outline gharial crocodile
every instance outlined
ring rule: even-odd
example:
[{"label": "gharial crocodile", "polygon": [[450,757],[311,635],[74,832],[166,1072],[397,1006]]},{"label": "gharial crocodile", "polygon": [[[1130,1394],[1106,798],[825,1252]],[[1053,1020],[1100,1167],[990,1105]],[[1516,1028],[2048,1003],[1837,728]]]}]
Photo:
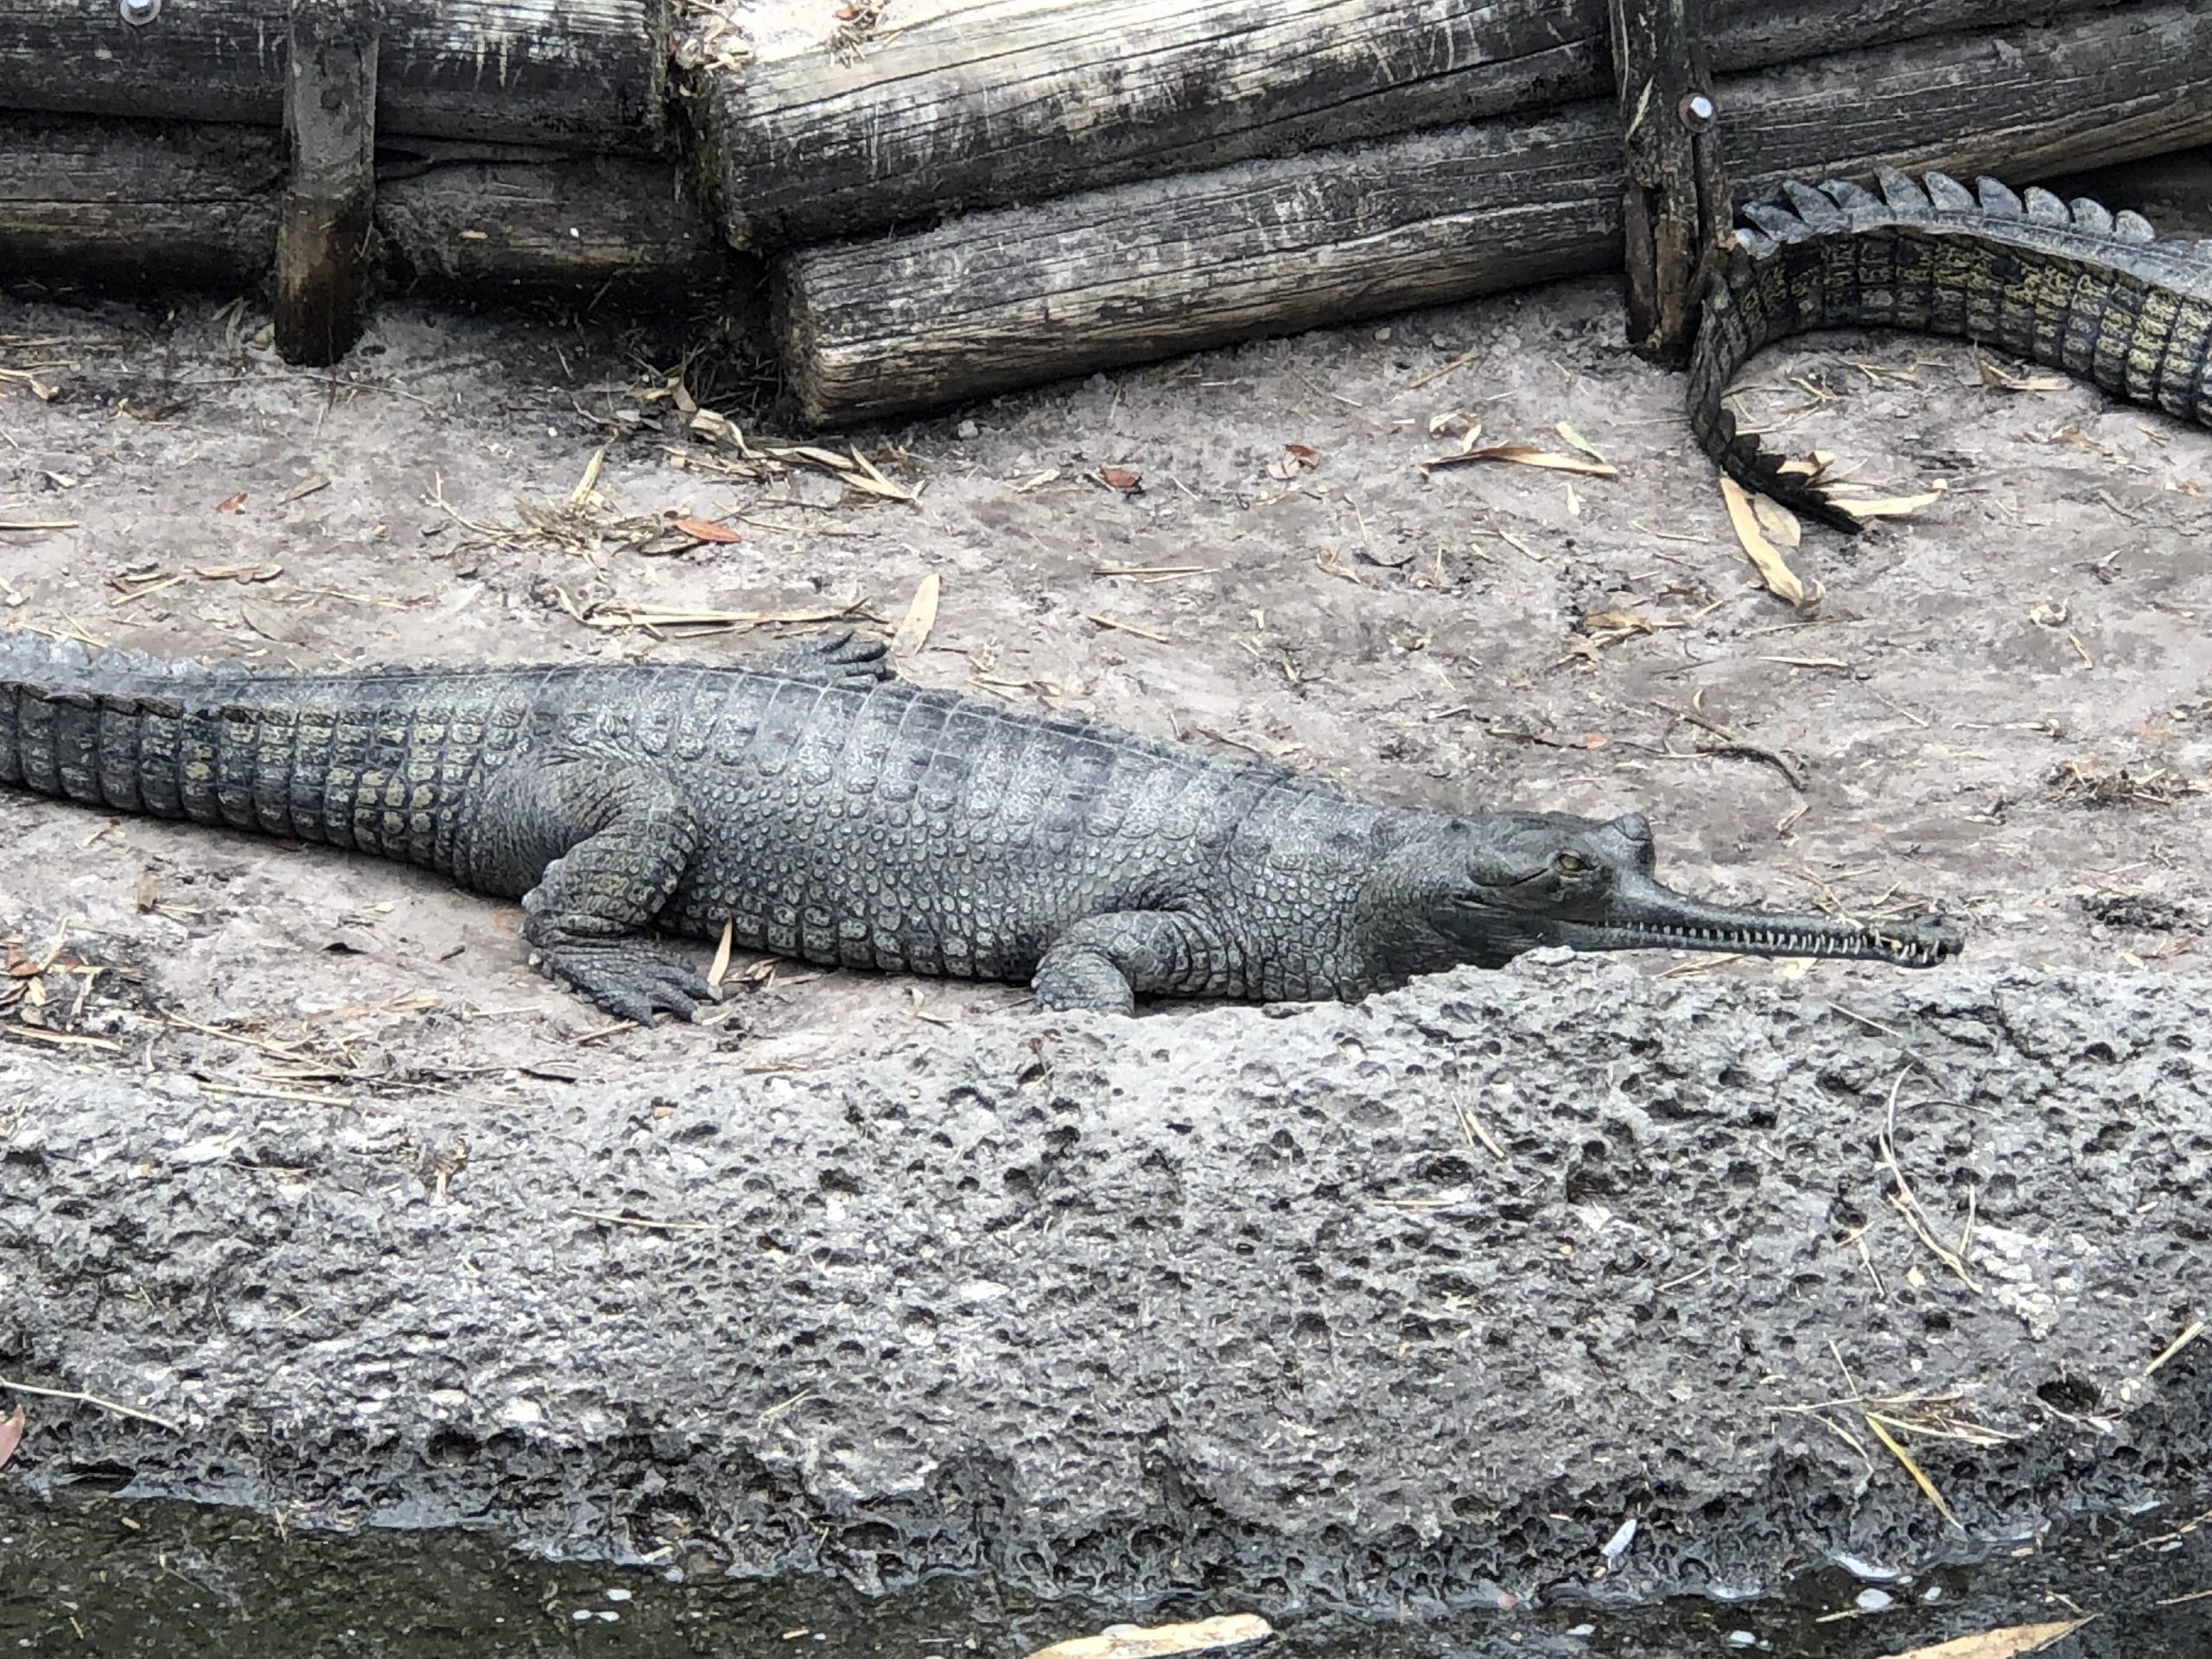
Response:
[{"label": "gharial crocodile", "polygon": [[[537,965],[620,1016],[692,1015],[712,991],[691,963],[649,942],[654,927],[839,965],[1029,982],[1046,1007],[1128,1011],[1140,995],[1353,999],[1462,963],[1495,967],[1534,947],[1670,948],[1874,959],[1926,967],[1958,950],[1958,930],[1935,916],[1882,926],[1709,904],[1661,885],[1646,821],[1512,812],[1454,813],[1368,804],[1288,769],[892,681],[877,647],[842,637],[750,670],[677,665],[289,673],[102,652],[0,632],[0,781],[97,804],[331,842],[430,866],[481,892],[520,898]],[[1722,402],[1730,375],[1766,343],[1821,326],[1897,325],[1989,340],[2136,399],[2212,425],[2212,257],[2088,202],[1883,171],[1879,194],[1845,183],[1786,186],[1789,207],[1761,204],[1710,283],[1688,374],[1693,425],[1717,461],[1747,484],[1847,530],[1858,521],[1742,433]]]},{"label": "gharial crocodile", "polygon": [[1731,376],[1755,353],[1788,335],[1823,327],[1904,327],[1985,341],[2092,381],[2110,393],[2212,427],[2212,243],[2161,239],[2140,215],[2031,188],[2022,195],[1986,176],[1972,190],[1941,172],[1916,180],[1891,167],[1875,170],[1878,194],[1847,181],[1784,184],[1783,201],[1746,204],[1745,226],[1708,276],[1687,379],[1691,424],[1719,467],[1745,484],[1836,528],[1856,531],[1861,520],[1828,498],[1817,477],[1791,469],[1740,429],[1723,401]]},{"label": "gharial crocodile", "polygon": [[327,842],[429,866],[478,891],[523,899],[523,932],[541,969],[619,1015],[649,1022],[658,1009],[690,1018],[712,993],[696,967],[647,938],[656,928],[836,965],[1031,982],[1045,1007],[1128,1012],[1140,995],[1349,1000],[1459,964],[1498,965],[1534,947],[1669,948],[1936,963],[1960,948],[1958,931],[1936,917],[1881,925],[1707,904],[1662,886],[1646,821],[1516,812],[1465,813],[1368,804],[1294,770],[890,679],[880,646],[840,636],[751,669],[669,664],[299,672],[177,662],[0,630],[0,782],[100,806]]}]

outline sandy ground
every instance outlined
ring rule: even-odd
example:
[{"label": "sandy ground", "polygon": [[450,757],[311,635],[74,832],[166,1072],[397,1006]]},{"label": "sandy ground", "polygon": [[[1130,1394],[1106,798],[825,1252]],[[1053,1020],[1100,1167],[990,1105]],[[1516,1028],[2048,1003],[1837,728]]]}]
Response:
[{"label": "sandy ground", "polygon": [[[251,307],[183,298],[168,311],[10,302],[0,324],[0,619],[150,650],[315,664],[655,657],[733,660],[819,623],[695,633],[595,626],[629,608],[849,615],[868,626],[896,625],[926,577],[942,596],[910,677],[1282,757],[1390,800],[1649,814],[1677,884],[1731,899],[1965,916],[1973,961],[2202,974],[2212,904],[2212,436],[2071,383],[1915,336],[1825,336],[1753,365],[1744,405],[1796,448],[1831,451],[1875,494],[1943,488],[1940,500],[1856,541],[1809,528],[1791,563],[1826,598],[1804,615],[1759,588],[1681,416],[1681,383],[1624,351],[1613,283],[1588,280],[1051,387],[855,435],[889,490],[861,491],[821,462],[761,461],[691,428],[677,350],[560,320],[476,320],[391,304],[336,372],[282,365]],[[802,1067],[1023,1006],[1020,989],[734,965],[740,986],[705,1029],[618,1030],[527,969],[508,913],[404,868],[10,798],[0,801],[0,935],[12,942],[13,1022],[98,1038],[123,1055],[308,1093],[721,1060],[752,1068]],[[1477,423],[1484,437],[1577,455],[1561,423],[1618,471],[1608,478],[1491,462],[1424,473]],[[1644,968],[1848,989],[1893,969],[1650,958]],[[251,1030],[258,1049],[207,1037],[204,1026]],[[791,436],[744,421],[755,453]]]}]

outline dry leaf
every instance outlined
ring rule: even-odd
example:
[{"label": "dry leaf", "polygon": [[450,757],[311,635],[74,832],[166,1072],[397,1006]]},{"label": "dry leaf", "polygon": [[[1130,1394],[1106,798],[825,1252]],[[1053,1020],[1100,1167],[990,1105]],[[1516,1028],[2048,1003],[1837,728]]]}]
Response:
[{"label": "dry leaf", "polygon": [[1794,550],[1801,545],[1802,536],[1801,523],[1789,509],[1765,496],[1760,495],[1751,498],[1752,509],[1764,531],[1770,540],[1782,548]]},{"label": "dry leaf", "polygon": [[2086,1618],[2005,1627],[1962,1637],[1895,1655],[1891,1659],[2017,1659],[2046,1648],[2089,1622]]},{"label": "dry leaf", "polygon": [[239,510],[247,499],[247,492],[240,491],[225,499],[217,504],[216,511],[225,512],[234,512]]},{"label": "dry leaf", "polygon": [[719,991],[728,973],[734,942],[734,923],[727,918],[707,976],[709,985]]},{"label": "dry leaf", "polygon": [[26,1426],[27,1417],[25,1408],[19,1404],[10,1417],[0,1421],[0,1468],[4,1468],[19,1446]]},{"label": "dry leaf", "polygon": [[1827,499],[1829,505],[1859,518],[1904,516],[1942,499],[1945,487],[1940,484],[1928,492],[1910,495],[1860,499],[1851,499],[1831,495]]},{"label": "dry leaf", "polygon": [[1141,474],[1135,470],[1115,465],[1104,465],[1098,468],[1097,476],[1101,482],[1117,491],[1131,493],[1137,493],[1141,489]]},{"label": "dry leaf", "polygon": [[2050,392],[2064,389],[2070,383],[2063,378],[2050,376],[2020,376],[2013,374],[1986,359],[1977,359],[1980,378],[1985,385],[1996,389],[2016,392]]},{"label": "dry leaf", "polygon": [[1029,1659],[1167,1659],[1171,1656],[1211,1651],[1260,1641],[1274,1634],[1270,1624],[1255,1615],[1240,1614],[1149,1628],[1125,1625],[1112,1625],[1101,1634],[1060,1642],[1030,1654]]},{"label": "dry leaf", "polygon": [[1466,449],[1461,453],[1419,463],[1425,471],[1472,461],[1503,461],[1597,477],[1618,477],[1618,470],[1610,465],[1581,457],[1546,451],[1529,442],[1506,442]]},{"label": "dry leaf", "polygon": [[1285,453],[1270,462],[1267,469],[1268,475],[1281,480],[1287,480],[1300,473],[1318,467],[1321,458],[1319,451],[1304,444],[1293,442],[1284,445]]},{"label": "dry leaf", "polygon": [[291,617],[277,607],[250,597],[241,601],[239,607],[242,619],[253,632],[276,643],[286,645],[297,645],[302,638],[299,626]]},{"label": "dry leaf", "polygon": [[1652,632],[1655,626],[1649,619],[1637,613],[1618,609],[1607,609],[1586,613],[1580,620],[1586,632],[1592,634],[1605,633],[1619,637]]},{"label": "dry leaf", "polygon": [[203,581],[232,580],[243,585],[269,582],[282,575],[283,567],[276,563],[194,568],[194,574]]},{"label": "dry leaf", "polygon": [[1818,603],[1818,589],[1809,592],[1801,580],[1789,568],[1782,553],[1762,532],[1747,494],[1734,479],[1724,476],[1719,480],[1728,515],[1739,542],[1757,568],[1767,589],[1802,609]]},{"label": "dry leaf", "polygon": [[735,543],[741,539],[740,532],[717,522],[685,516],[677,516],[672,520],[672,527],[698,541],[721,543]]},{"label": "dry leaf", "polygon": [[1555,431],[1572,447],[1601,465],[1605,464],[1605,459],[1600,451],[1565,420],[1555,423]]},{"label": "dry leaf", "polygon": [[932,571],[923,577],[903,618],[893,632],[888,649],[894,657],[910,657],[921,649],[936,620],[942,582],[939,575]]}]

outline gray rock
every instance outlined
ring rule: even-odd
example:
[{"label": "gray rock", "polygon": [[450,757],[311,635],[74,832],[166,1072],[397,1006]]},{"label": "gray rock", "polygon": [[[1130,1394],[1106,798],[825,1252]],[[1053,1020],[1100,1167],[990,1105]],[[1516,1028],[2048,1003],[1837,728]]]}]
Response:
[{"label": "gray rock", "polygon": [[[1900,1567],[2176,1490],[2207,1452],[2208,1342],[2145,1376],[2212,1282],[2210,989],[2185,978],[1947,969],[1835,1010],[1815,996],[1588,963],[1442,976],[1366,1004],[1119,1018],[1017,1014],[820,1071],[748,1074],[743,1052],[609,1088],[508,1079],[333,1106],[205,1093],[188,1077],[83,1065],[0,1048],[0,1374],[125,1403],[181,1430],[41,1398],[10,1474],[283,1508],[291,1522],[493,1522],[536,1549],[741,1573],[822,1568],[867,1587],[978,1567],[1045,1593],[1147,1594],[1234,1578],[1274,1599],[1393,1609],[1573,1589],[1626,1514],[1643,1524],[1593,1598],[1775,1582],[1841,1552]],[[1925,1438],[1911,1448],[1967,1533],[1961,1541],[1866,1429],[1853,1390],[2018,1436],[1986,1447]],[[1935,1235],[2003,1229],[2002,1274],[1962,1284],[1895,1211],[1876,1140],[1895,1085],[1897,1154]]]}]

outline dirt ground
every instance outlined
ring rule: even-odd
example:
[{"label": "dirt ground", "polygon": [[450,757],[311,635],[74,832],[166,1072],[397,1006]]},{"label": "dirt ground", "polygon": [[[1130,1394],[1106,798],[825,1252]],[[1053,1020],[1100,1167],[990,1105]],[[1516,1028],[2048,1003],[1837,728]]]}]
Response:
[{"label": "dirt ground", "polygon": [[[251,302],[183,298],[166,310],[14,299],[0,314],[0,620],[145,649],[314,664],[654,657],[733,660],[821,622],[706,631],[607,626],[624,609],[836,614],[888,628],[932,576],[941,598],[910,677],[1281,757],[1389,800],[1649,814],[1677,884],[1728,899],[1966,917],[1971,960],[2203,974],[2212,906],[2212,436],[2068,381],[1915,336],[1825,336],[1753,365],[1743,405],[1796,448],[1833,452],[1876,494],[1943,488],[1940,499],[1856,541],[1810,527],[1790,562],[1826,598],[1804,615],[1759,588],[1681,414],[1682,384],[1624,350],[1615,283],[1593,279],[1091,378],[846,436],[884,480],[871,491],[822,459],[762,460],[685,420],[684,360],[616,330],[389,305],[335,372],[282,365]],[[733,964],[737,989],[704,1028],[619,1029],[531,972],[505,912],[404,868],[10,798],[0,799],[0,931],[13,951],[0,1022],[19,1041],[186,1069],[231,1086],[307,1094],[717,1062],[799,1069],[1023,1006],[1021,989]],[[1891,978],[1894,969],[1649,957],[1645,968],[1839,989]],[[1424,474],[1478,423],[1484,440],[1602,454],[1612,478],[1487,461]],[[793,435],[744,426],[754,455]]]}]

